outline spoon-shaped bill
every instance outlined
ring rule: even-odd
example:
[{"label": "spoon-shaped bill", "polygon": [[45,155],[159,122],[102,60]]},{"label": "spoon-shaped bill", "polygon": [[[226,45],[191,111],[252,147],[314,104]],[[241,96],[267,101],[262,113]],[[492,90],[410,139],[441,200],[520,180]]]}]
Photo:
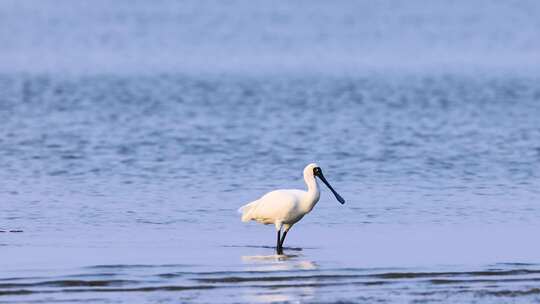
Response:
[{"label": "spoon-shaped bill", "polygon": [[345,200],[336,192],[325,178],[320,169],[317,173],[317,175],[323,182],[332,192],[335,196],[338,201],[342,204],[346,203],[345,202]]}]

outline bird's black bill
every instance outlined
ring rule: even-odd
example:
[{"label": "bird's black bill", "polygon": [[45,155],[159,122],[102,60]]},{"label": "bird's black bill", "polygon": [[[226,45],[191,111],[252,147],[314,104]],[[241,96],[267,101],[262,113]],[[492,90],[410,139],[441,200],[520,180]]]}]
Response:
[{"label": "bird's black bill", "polygon": [[345,202],[345,200],[336,192],[325,178],[323,174],[322,175],[322,170],[319,168],[315,168],[314,173],[317,177],[319,177],[324,184],[330,189],[335,196],[338,201],[342,204],[346,203]]}]

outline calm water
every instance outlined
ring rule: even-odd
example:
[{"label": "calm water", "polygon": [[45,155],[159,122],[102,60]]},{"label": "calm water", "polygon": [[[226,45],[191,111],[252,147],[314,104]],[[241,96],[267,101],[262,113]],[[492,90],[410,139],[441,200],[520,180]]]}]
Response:
[{"label": "calm water", "polygon": [[[7,1],[0,3],[0,68],[0,303],[266,303],[275,302],[338,303],[359,302],[528,303],[540,300],[540,246],[537,241],[540,213],[540,75],[538,71],[538,5],[533,2],[508,5],[479,2],[472,8],[459,1],[448,7],[442,2],[412,2],[412,6],[344,2],[339,6],[295,2],[272,6],[240,2],[161,2],[159,6],[142,2],[127,3],[43,2],[35,4]],[[275,188],[302,188],[301,169],[312,160],[320,164],[328,179],[348,202],[342,206],[324,188],[319,205],[288,234],[284,256],[274,256],[274,227],[241,223],[236,208]]]}]

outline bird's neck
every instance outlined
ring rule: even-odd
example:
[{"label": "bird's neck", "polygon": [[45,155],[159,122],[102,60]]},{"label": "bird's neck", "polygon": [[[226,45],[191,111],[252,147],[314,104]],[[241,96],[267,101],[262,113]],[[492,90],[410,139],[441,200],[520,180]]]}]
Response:
[{"label": "bird's neck", "polygon": [[307,194],[307,195],[302,203],[302,208],[306,213],[310,211],[311,211],[318,201],[320,196],[319,188],[315,177],[313,176],[305,176],[304,178],[308,189]]}]

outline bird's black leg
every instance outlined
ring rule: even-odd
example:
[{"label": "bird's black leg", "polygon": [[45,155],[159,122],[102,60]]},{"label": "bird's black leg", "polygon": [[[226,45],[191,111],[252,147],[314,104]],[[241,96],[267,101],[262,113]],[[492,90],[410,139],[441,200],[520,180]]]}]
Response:
[{"label": "bird's black leg", "polygon": [[282,249],[280,240],[281,230],[278,230],[277,235],[277,241],[276,250],[277,254],[282,254]]},{"label": "bird's black leg", "polygon": [[289,230],[285,230],[280,241],[280,248],[283,249],[283,244],[288,231]]}]

